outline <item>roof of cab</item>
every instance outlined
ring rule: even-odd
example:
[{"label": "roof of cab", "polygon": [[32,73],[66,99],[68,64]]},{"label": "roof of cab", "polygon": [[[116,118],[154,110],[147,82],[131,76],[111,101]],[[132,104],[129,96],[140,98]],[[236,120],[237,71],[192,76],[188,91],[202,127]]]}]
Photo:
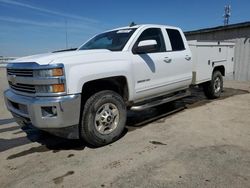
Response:
[{"label": "roof of cab", "polygon": [[128,29],[136,28],[147,27],[160,27],[158,28],[163,27],[175,29],[180,29],[180,28],[172,26],[166,25],[152,24],[138,24],[140,25],[136,25],[129,27],[131,26],[128,26],[117,28],[110,30],[111,31],[117,30]]}]

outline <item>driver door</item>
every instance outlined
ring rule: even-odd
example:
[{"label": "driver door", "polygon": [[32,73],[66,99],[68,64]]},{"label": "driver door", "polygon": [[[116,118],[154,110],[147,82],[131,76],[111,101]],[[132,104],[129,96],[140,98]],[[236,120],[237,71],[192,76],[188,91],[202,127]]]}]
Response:
[{"label": "driver door", "polygon": [[[166,49],[164,39],[161,28],[149,28],[144,30],[138,38],[134,45],[132,50],[133,52],[132,56],[134,76],[135,82],[135,91],[134,95],[136,100],[141,100],[145,99],[149,96],[158,95],[165,92],[166,88],[164,86],[167,81],[168,77],[168,69],[164,67],[164,70],[161,70],[162,64],[166,64],[168,60],[166,57]],[[149,52],[142,53],[138,54],[133,50],[138,47],[138,44],[142,41],[146,40],[155,40],[157,43],[154,49]]]}]

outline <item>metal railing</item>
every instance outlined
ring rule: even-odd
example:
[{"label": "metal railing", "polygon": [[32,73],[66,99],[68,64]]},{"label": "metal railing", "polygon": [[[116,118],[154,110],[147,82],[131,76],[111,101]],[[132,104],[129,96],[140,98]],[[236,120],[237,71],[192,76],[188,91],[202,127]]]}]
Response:
[{"label": "metal railing", "polygon": [[6,68],[6,67],[8,63],[9,62],[16,59],[18,57],[6,57],[0,56],[0,68]]}]

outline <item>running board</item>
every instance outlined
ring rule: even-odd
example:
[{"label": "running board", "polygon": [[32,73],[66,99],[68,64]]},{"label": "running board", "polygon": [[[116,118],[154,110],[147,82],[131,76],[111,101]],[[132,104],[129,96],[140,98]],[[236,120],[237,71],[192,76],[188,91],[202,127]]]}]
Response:
[{"label": "running board", "polygon": [[156,100],[151,102],[136,106],[136,105],[131,107],[131,110],[138,111],[145,110],[145,109],[153,107],[166,103],[182,98],[186,97],[191,95],[191,92],[189,90],[185,90],[187,91],[181,92],[179,93],[170,97],[162,98],[164,99]]}]

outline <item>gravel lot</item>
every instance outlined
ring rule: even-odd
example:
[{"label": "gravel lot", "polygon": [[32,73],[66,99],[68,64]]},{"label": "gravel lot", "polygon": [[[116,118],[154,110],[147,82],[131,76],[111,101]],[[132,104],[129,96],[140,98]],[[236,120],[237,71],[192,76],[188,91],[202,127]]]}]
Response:
[{"label": "gravel lot", "polygon": [[250,82],[226,82],[223,96],[218,100],[211,101],[207,100],[199,89],[194,89],[193,95],[184,99],[139,113],[129,112],[127,124],[123,137],[116,142],[101,148],[89,148],[79,141],[61,139],[27,126],[21,129],[15,122],[5,107],[2,94],[7,87],[5,76],[5,70],[0,69],[0,106],[0,187],[133,187],[233,187],[250,187]]}]

